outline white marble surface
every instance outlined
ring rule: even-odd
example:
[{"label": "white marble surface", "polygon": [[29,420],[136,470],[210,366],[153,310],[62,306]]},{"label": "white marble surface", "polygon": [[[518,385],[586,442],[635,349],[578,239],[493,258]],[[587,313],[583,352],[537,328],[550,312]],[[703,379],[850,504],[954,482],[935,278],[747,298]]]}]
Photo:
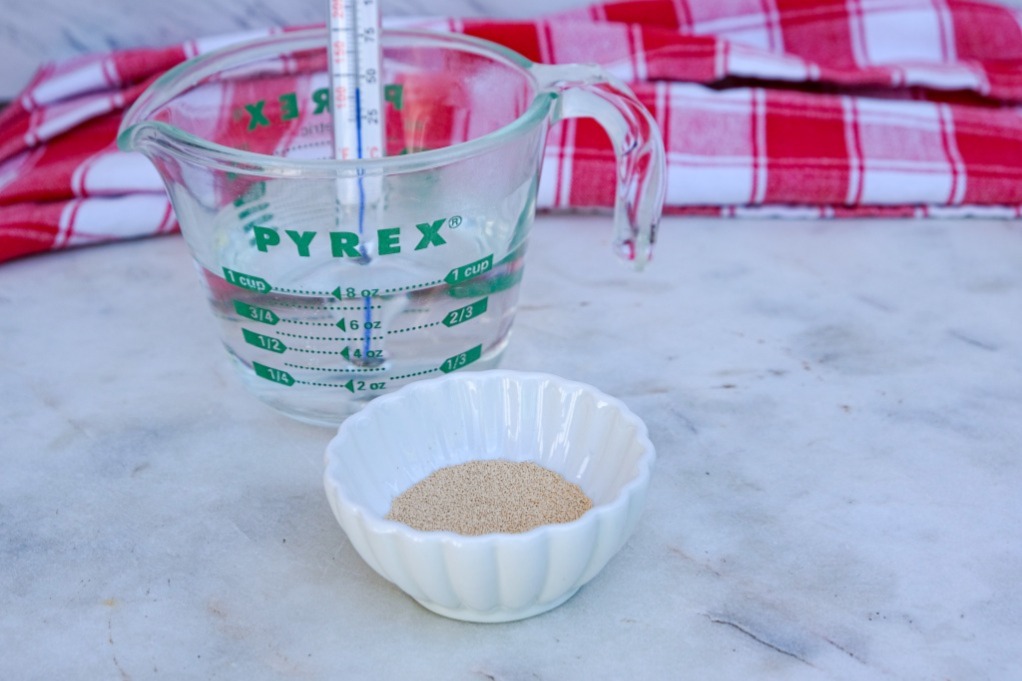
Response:
[{"label": "white marble surface", "polygon": [[561,607],[540,617],[505,625],[470,625],[432,615],[376,575],[358,558],[330,513],[320,482],[323,451],[332,431],[290,421],[246,396],[231,373],[180,238],[169,237],[28,259],[0,266],[0,678],[13,681],[42,679],[679,679],[1017,679],[1022,663],[1022,460],[1022,226],[1016,222],[760,222],[668,219],[653,267],[633,275],[609,256],[607,220],[593,217],[541,217],[533,233],[518,321],[504,367],[554,372],[591,383],[621,398],[647,421],[660,454],[646,513],[631,541],[602,574]]}]

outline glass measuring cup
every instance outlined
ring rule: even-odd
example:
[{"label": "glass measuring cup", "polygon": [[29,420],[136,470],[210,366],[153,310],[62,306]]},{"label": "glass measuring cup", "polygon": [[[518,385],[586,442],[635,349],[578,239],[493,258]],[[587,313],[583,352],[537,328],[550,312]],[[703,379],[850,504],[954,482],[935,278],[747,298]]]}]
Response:
[{"label": "glass measuring cup", "polygon": [[664,150],[655,122],[629,91],[595,66],[539,66],[504,48],[469,37],[408,31],[382,33],[383,107],[357,112],[385,122],[386,150],[367,150],[366,159],[334,159],[330,115],[331,92],[325,28],[282,33],[213,52],[186,62],[156,81],[125,115],[117,141],[122,149],[145,153],[162,176],[228,350],[247,388],[264,402],[293,417],[313,423],[336,424],[371,399],[418,378],[495,365],[507,344],[516,306],[528,231],[533,221],[543,146],[550,125],[568,117],[593,117],[606,129],[618,159],[618,187],[614,216],[615,252],[641,267],[649,257],[663,201]]}]

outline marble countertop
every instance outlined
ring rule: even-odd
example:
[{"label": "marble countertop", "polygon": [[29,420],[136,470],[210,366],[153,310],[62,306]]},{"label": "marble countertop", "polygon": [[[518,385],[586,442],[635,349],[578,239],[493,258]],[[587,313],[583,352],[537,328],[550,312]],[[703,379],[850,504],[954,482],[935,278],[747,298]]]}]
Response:
[{"label": "marble countertop", "polygon": [[323,450],[333,431],[288,420],[246,395],[230,370],[181,238],[168,237],[27,259],[0,268],[0,679],[624,679],[1018,679],[1022,633],[1022,335],[1022,225],[997,221],[731,221],[667,218],[654,265],[637,275],[610,256],[608,219],[542,216],[534,229],[514,336],[503,367],[552,372],[593,384],[623,400],[648,423],[659,457],[645,515],[631,540],[602,573],[566,604],[540,617],[503,625],[466,624],[431,614],[370,570],[355,553],[330,512],[321,484]]}]

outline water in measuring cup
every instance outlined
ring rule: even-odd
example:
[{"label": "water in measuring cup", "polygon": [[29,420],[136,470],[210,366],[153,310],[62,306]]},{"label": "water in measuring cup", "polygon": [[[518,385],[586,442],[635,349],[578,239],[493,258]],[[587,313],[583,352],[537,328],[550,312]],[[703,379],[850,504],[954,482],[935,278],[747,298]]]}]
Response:
[{"label": "water in measuring cup", "polygon": [[[490,250],[493,243],[506,243],[514,225],[478,223],[455,215],[430,221],[426,234],[412,229],[416,242],[431,237],[438,245],[410,259],[379,256],[360,263],[353,259],[302,260],[284,250],[297,246],[263,232],[261,236],[228,225],[216,259],[220,267],[199,263],[201,278],[221,328],[221,336],[248,389],[263,401],[292,416],[313,423],[336,424],[375,397],[414,380],[462,370],[494,367],[508,342],[522,269],[524,244],[519,242],[510,253]],[[381,237],[393,249],[403,235],[392,232]],[[262,238],[265,252],[252,248],[256,238]]]}]

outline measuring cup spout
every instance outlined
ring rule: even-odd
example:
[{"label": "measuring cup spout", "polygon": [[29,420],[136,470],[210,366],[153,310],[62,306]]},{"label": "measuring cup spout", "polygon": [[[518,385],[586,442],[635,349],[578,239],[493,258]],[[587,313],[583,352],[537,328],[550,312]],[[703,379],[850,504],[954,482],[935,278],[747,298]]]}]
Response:
[{"label": "measuring cup spout", "polygon": [[592,117],[603,127],[611,141],[617,159],[616,190],[614,209],[614,245],[616,254],[623,259],[632,262],[637,269],[642,269],[651,257],[664,201],[666,172],[665,155],[661,134],[651,114],[639,101],[626,85],[599,67],[586,65],[569,65],[563,66],[533,65],[532,71],[542,87],[558,96],[552,115],[552,122],[579,117]]},{"label": "measuring cup spout", "polygon": [[125,120],[122,124],[117,137],[117,147],[123,151],[138,151],[152,160],[158,140],[161,135],[157,125],[150,121],[135,122],[130,124]]}]

